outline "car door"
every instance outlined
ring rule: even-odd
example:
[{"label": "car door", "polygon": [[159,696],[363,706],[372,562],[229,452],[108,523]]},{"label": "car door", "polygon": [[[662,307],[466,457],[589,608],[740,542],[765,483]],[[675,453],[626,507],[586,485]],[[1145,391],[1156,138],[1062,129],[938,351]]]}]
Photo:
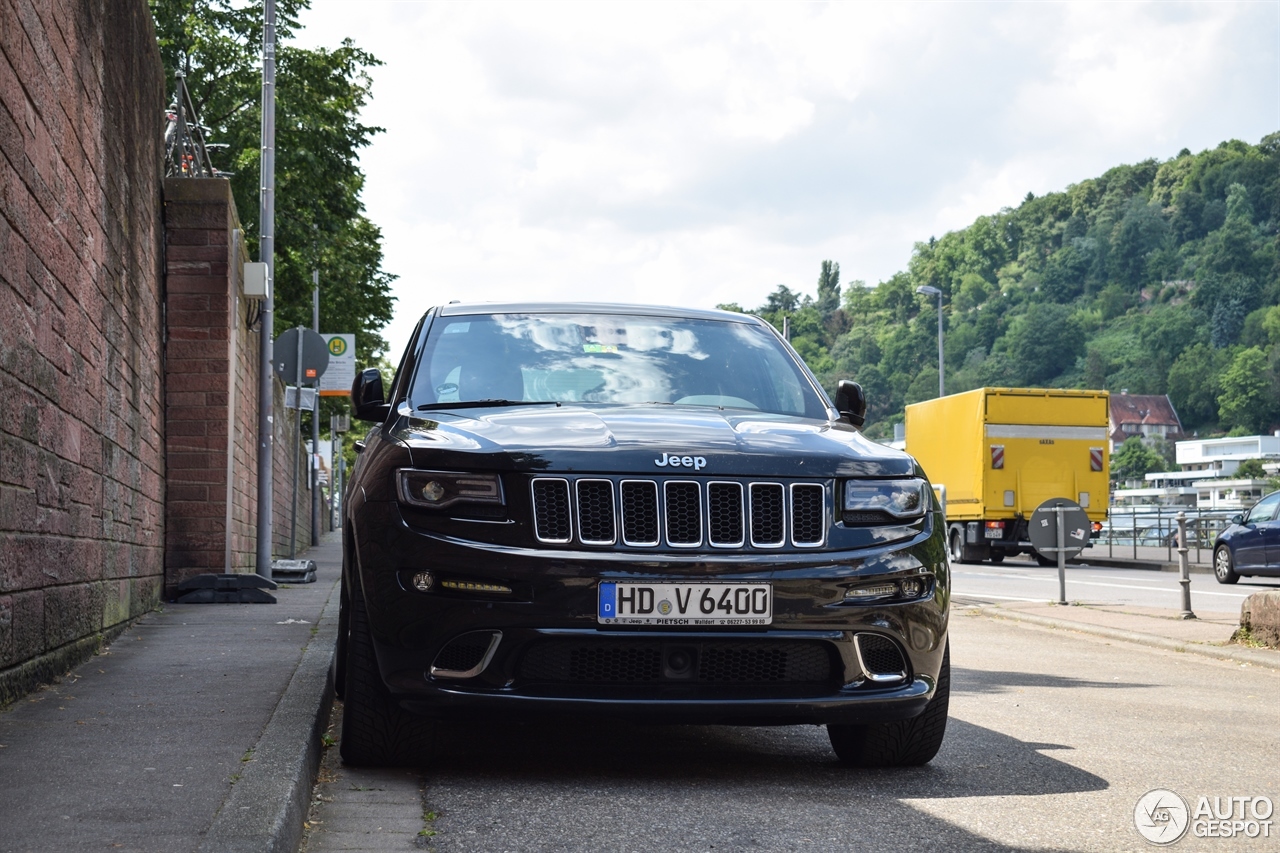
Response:
[{"label": "car door", "polygon": [[1280,493],[1275,493],[1264,498],[1252,507],[1244,520],[1245,529],[1236,538],[1234,553],[1237,571],[1244,572],[1265,568],[1267,564],[1267,535],[1274,532],[1276,511],[1280,506]]},{"label": "car door", "polygon": [[1265,552],[1265,569],[1267,574],[1280,574],[1280,491],[1263,499],[1273,501],[1272,518],[1268,521],[1258,523],[1258,529],[1262,534]]}]

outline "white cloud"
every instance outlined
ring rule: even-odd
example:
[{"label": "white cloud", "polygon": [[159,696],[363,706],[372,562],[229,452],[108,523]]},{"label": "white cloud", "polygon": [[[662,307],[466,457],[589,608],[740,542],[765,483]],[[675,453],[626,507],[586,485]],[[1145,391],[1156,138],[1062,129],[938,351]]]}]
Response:
[{"label": "white cloud", "polygon": [[365,154],[367,212],[384,229],[387,269],[397,274],[398,316],[386,333],[398,350],[422,310],[447,299],[565,298],[708,305],[729,300],[754,307],[780,282],[811,293],[822,258],[840,260],[845,279],[877,281],[906,266],[913,242],[963,226],[978,216],[1095,175],[1115,164],[1210,147],[1227,138],[1256,139],[1280,128],[1280,4],[1274,3],[744,3],[423,3],[315,0],[300,41],[331,46],[347,35],[382,59],[366,120],[388,129]]}]

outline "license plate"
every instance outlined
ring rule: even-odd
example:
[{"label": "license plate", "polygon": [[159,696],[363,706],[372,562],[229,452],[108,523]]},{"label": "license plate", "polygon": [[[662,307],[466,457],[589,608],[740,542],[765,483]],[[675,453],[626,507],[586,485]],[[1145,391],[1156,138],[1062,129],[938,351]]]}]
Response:
[{"label": "license plate", "polygon": [[683,625],[767,625],[772,623],[772,589],[769,583],[626,583],[604,582],[599,585],[598,604],[598,623],[605,624]]},{"label": "license plate", "polygon": [[1003,539],[1003,528],[985,528],[985,538],[990,539]]}]

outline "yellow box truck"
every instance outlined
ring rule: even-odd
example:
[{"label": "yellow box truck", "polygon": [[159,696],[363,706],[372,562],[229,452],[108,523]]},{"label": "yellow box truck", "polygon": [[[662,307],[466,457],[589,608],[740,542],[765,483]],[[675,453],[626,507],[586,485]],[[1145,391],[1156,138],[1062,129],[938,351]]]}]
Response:
[{"label": "yellow box truck", "polygon": [[1108,393],[1104,391],[1016,388],[982,388],[907,406],[905,426],[906,450],[918,460],[935,487],[942,486],[952,561],[1002,561],[1007,555],[1032,554],[1043,564],[1056,564],[1056,556],[1036,553],[1029,540],[1026,523],[1037,507],[1050,498],[1067,498],[1079,503],[1092,522],[1095,535],[1105,520],[1109,501]]}]

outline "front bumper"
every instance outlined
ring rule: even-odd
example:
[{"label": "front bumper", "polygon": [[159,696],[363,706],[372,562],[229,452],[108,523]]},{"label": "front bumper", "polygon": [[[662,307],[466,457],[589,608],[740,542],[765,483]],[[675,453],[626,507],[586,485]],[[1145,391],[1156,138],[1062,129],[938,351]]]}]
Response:
[{"label": "front bumper", "polygon": [[[360,585],[383,682],[403,708],[437,718],[532,718],[553,715],[635,718],[658,722],[769,724],[889,721],[917,716],[932,696],[947,639],[949,575],[941,538],[931,526],[914,541],[851,552],[753,555],[636,554],[612,551],[537,550],[497,546],[424,532],[407,526],[394,504],[365,503],[347,533],[352,536],[344,583]],[[657,677],[640,684],[614,680],[530,677],[528,663],[532,650],[567,642],[587,649],[653,647],[664,657],[669,649],[733,648],[738,644],[784,651],[800,646],[822,650],[831,664],[824,678],[759,682]],[[768,581],[774,588],[774,622],[764,629],[606,626],[596,623],[597,589],[600,580]],[[433,676],[432,665],[451,642],[474,631],[499,635],[481,670],[465,678]],[[928,593],[917,600],[851,604],[844,597],[849,586],[899,577],[925,577]],[[410,579],[419,571],[512,587],[508,596],[414,590]],[[900,654],[901,677],[876,679],[859,654],[859,637],[890,641]]]}]

